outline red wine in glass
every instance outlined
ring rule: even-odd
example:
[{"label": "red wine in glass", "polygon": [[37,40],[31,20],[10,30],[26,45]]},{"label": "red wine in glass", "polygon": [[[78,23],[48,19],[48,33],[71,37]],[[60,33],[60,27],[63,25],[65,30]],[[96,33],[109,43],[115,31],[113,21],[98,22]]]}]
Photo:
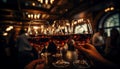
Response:
[{"label": "red wine in glass", "polygon": [[57,46],[57,50],[58,52],[57,53],[61,55],[57,58],[60,59],[57,61],[62,60],[63,62],[62,56],[63,58],[62,54],[62,50],[65,44],[65,42],[66,44],[68,40],[70,36],[71,35],[54,35],[53,34],[52,39],[56,45]]},{"label": "red wine in glass", "polygon": [[85,43],[89,43],[91,38],[91,35],[93,34],[73,34],[72,36],[75,42],[75,44],[79,46],[80,45],[84,45]]},{"label": "red wine in glass", "polygon": [[67,41],[69,39],[70,35],[53,35],[52,38],[54,42],[55,40],[55,44],[58,44],[61,48],[61,46],[65,46],[64,45]]},{"label": "red wine in glass", "polygon": [[[85,46],[85,43],[90,43],[92,34],[73,34],[72,36],[75,42],[75,45],[78,46]],[[82,60],[86,58],[87,59],[85,56],[84,52],[80,51],[78,51],[78,59]]]}]

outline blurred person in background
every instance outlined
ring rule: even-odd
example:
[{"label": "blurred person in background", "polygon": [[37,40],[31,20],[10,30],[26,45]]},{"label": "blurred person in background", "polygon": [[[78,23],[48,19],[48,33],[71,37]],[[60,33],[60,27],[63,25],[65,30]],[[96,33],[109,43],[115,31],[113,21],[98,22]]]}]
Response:
[{"label": "blurred person in background", "polygon": [[27,33],[27,31],[23,29],[21,29],[19,33],[19,35],[17,39],[16,44],[18,51],[18,66],[19,64],[18,68],[20,69],[24,69],[25,65],[32,61],[32,60],[37,59],[35,54],[33,53],[35,53],[34,49],[30,44],[28,40],[28,36],[29,37],[26,33]]},{"label": "blurred person in background", "polygon": [[105,45],[104,36],[103,37],[104,33],[104,31],[101,27],[98,32],[94,33],[92,39],[92,43],[98,51],[100,53],[103,55],[104,55],[104,50],[103,50]]},{"label": "blurred person in background", "polygon": [[9,58],[9,61],[8,62],[11,68],[13,68],[17,67],[17,48],[15,47],[16,43],[16,36],[17,38],[16,30],[14,29],[10,30],[9,32],[7,44],[8,48],[7,52],[9,52],[7,54]]},{"label": "blurred person in background", "polygon": [[107,38],[106,43],[105,54],[106,58],[107,58],[111,61],[116,62],[114,63],[119,63],[120,65],[120,55],[119,57],[120,53],[120,35],[119,31],[115,28],[112,28],[110,31],[110,36],[111,37]]}]

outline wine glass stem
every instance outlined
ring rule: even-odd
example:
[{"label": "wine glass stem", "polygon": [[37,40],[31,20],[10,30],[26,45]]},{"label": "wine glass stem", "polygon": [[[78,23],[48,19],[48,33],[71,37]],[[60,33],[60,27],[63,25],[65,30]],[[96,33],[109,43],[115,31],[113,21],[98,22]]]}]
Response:
[{"label": "wine glass stem", "polygon": [[38,51],[38,59],[41,58],[42,58],[41,55],[41,51]]},{"label": "wine glass stem", "polygon": [[60,48],[60,52],[61,60],[63,60],[62,55],[63,55],[62,52],[62,48]]},{"label": "wine glass stem", "polygon": [[48,47],[49,46],[45,46],[45,62],[47,65],[48,61],[48,49],[47,51]]}]

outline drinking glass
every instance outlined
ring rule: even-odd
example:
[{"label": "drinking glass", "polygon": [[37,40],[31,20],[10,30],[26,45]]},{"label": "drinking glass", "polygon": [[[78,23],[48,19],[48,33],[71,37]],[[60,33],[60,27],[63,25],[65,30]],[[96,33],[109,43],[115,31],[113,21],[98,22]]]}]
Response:
[{"label": "drinking glass", "polygon": [[[72,37],[75,43],[74,44],[74,45],[79,46],[84,46],[86,42],[87,43],[90,43],[91,37],[91,36],[93,33],[92,27],[90,21],[87,19],[82,18],[80,19],[72,20],[71,26],[72,30]],[[80,65],[76,67],[85,68],[89,67],[89,65],[86,59],[87,59],[86,54],[83,53],[85,52],[79,51],[78,52],[78,60],[74,61],[73,64],[76,65]]]},{"label": "drinking glass", "polygon": [[[55,63],[58,65],[62,67],[66,66],[65,65],[66,63],[66,65],[70,63],[66,61],[63,59],[63,49],[69,38],[70,37],[68,29],[69,23],[65,20],[55,20],[53,24],[52,25],[53,30],[52,39],[56,45],[57,47],[57,52],[58,50],[57,54],[59,54],[58,59]],[[61,65],[59,65],[59,64],[60,64]]]},{"label": "drinking glass", "polygon": [[45,20],[32,20],[34,21],[30,21],[28,29],[28,33],[30,37],[32,40],[33,45],[36,49],[38,52],[38,58],[41,58],[41,53],[44,48],[45,48],[45,52],[47,52],[47,46],[48,48],[50,38],[49,33],[49,22]]}]

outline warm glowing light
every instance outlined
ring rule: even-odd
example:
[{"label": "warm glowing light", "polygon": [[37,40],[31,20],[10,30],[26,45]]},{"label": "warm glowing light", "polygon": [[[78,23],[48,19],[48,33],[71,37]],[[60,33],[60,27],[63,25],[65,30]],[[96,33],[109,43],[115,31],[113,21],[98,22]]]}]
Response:
[{"label": "warm glowing light", "polygon": [[[48,3],[53,4],[54,0],[45,0],[45,5],[46,4],[50,4]],[[43,4],[44,2],[43,0],[38,0],[39,2]]]},{"label": "warm glowing light", "polygon": [[38,31],[36,30],[35,29],[35,34],[38,35]]},{"label": "warm glowing light", "polygon": [[114,10],[114,7],[109,8],[112,10]]},{"label": "warm glowing light", "polygon": [[38,20],[40,18],[40,14],[38,14],[37,16]]},{"label": "warm glowing light", "polygon": [[54,0],[50,0],[50,3],[53,4]]},{"label": "warm glowing light", "polygon": [[80,22],[83,22],[84,21],[83,17],[82,19],[80,19],[79,18],[78,23]]},{"label": "warm glowing light", "polygon": [[33,18],[33,14],[31,14],[30,17]]},{"label": "warm glowing light", "polygon": [[113,5],[112,7],[109,7],[104,10],[106,12],[113,11],[114,9]]},{"label": "warm glowing light", "polygon": [[110,11],[110,8],[107,8],[108,11]]},{"label": "warm glowing light", "polygon": [[103,10],[106,12],[107,12],[107,9]]},{"label": "warm glowing light", "polygon": [[40,2],[39,6],[47,9],[50,9],[52,4],[53,4],[54,0],[38,0],[38,2]]},{"label": "warm glowing light", "polygon": [[65,24],[68,26],[71,24],[67,23]]},{"label": "warm glowing light", "polygon": [[35,6],[35,3],[32,3],[33,6]]},{"label": "warm glowing light", "polygon": [[43,0],[40,0],[41,3],[43,3]]},{"label": "warm glowing light", "polygon": [[10,31],[12,29],[8,28],[7,27],[6,31]]},{"label": "warm glowing light", "polygon": [[10,27],[6,28],[6,31],[11,31],[9,30],[13,29],[13,26],[8,26]]},{"label": "warm glowing light", "polygon": [[51,16],[47,14],[27,14],[27,17],[31,19],[39,19],[40,17],[43,18],[49,18]]},{"label": "warm glowing light", "polygon": [[38,18],[37,17],[37,14],[34,14],[34,19]]},{"label": "warm glowing light", "polygon": [[62,26],[61,29],[64,29],[64,26]]},{"label": "warm glowing light", "polygon": [[13,26],[9,26],[9,28],[13,29]]},{"label": "warm glowing light", "polygon": [[37,30],[39,27],[37,26],[33,26],[33,29]]},{"label": "warm glowing light", "polygon": [[74,24],[77,24],[77,21],[75,21]]},{"label": "warm glowing light", "polygon": [[42,26],[41,24],[41,28],[44,28],[43,24]]},{"label": "warm glowing light", "polygon": [[30,16],[32,15],[28,14],[28,18],[32,17]]},{"label": "warm glowing light", "polygon": [[7,36],[9,34],[7,33],[3,33],[3,36]]},{"label": "warm glowing light", "polygon": [[45,18],[46,14],[44,14],[43,13],[42,18]]},{"label": "warm glowing light", "polygon": [[45,4],[48,4],[48,0],[45,0]]},{"label": "warm glowing light", "polygon": [[52,26],[53,28],[55,26],[55,22]]}]

